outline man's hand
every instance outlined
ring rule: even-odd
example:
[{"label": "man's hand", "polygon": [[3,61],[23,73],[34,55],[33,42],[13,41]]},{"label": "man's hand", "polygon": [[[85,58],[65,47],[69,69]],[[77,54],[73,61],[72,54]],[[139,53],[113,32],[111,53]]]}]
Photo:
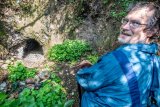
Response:
[{"label": "man's hand", "polygon": [[80,62],[81,63],[77,65],[77,68],[82,69],[80,68],[88,67],[92,66],[92,63],[87,60],[82,60],[84,61]]}]

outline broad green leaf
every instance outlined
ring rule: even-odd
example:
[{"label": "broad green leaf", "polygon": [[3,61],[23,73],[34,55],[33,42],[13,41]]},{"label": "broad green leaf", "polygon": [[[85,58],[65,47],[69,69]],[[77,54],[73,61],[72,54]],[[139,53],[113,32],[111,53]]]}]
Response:
[{"label": "broad green leaf", "polygon": [[71,99],[73,100],[67,100],[69,101],[65,102],[64,107],[70,107],[74,104],[75,100]]}]

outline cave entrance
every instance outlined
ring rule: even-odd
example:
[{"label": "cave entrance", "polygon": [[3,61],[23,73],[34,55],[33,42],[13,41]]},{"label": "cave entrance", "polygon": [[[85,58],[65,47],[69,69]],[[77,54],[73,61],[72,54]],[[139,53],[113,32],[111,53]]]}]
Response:
[{"label": "cave entrance", "polygon": [[25,45],[23,49],[23,58],[24,58],[30,54],[38,54],[43,55],[43,49],[41,44],[40,46],[40,43],[34,39],[27,39],[25,43]]}]

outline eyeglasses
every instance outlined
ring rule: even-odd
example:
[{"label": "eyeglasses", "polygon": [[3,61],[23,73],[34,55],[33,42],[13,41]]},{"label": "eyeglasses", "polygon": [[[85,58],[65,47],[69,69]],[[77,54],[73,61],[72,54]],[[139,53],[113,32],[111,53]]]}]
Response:
[{"label": "eyeglasses", "polygon": [[144,25],[148,25],[146,24],[142,24],[139,22],[135,20],[131,20],[124,18],[121,20],[122,25],[126,25],[129,21],[129,26],[134,29],[137,28],[138,28]]}]

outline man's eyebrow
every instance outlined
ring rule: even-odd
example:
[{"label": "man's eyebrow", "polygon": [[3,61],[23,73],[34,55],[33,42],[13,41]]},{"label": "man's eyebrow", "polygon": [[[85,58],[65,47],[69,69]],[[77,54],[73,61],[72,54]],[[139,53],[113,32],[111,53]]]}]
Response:
[{"label": "man's eyebrow", "polygon": [[140,23],[140,21],[136,20],[129,20],[132,22]]},{"label": "man's eyebrow", "polygon": [[124,18],[124,20],[132,22],[140,23],[140,21],[139,20],[131,19],[131,20],[127,18]]}]

